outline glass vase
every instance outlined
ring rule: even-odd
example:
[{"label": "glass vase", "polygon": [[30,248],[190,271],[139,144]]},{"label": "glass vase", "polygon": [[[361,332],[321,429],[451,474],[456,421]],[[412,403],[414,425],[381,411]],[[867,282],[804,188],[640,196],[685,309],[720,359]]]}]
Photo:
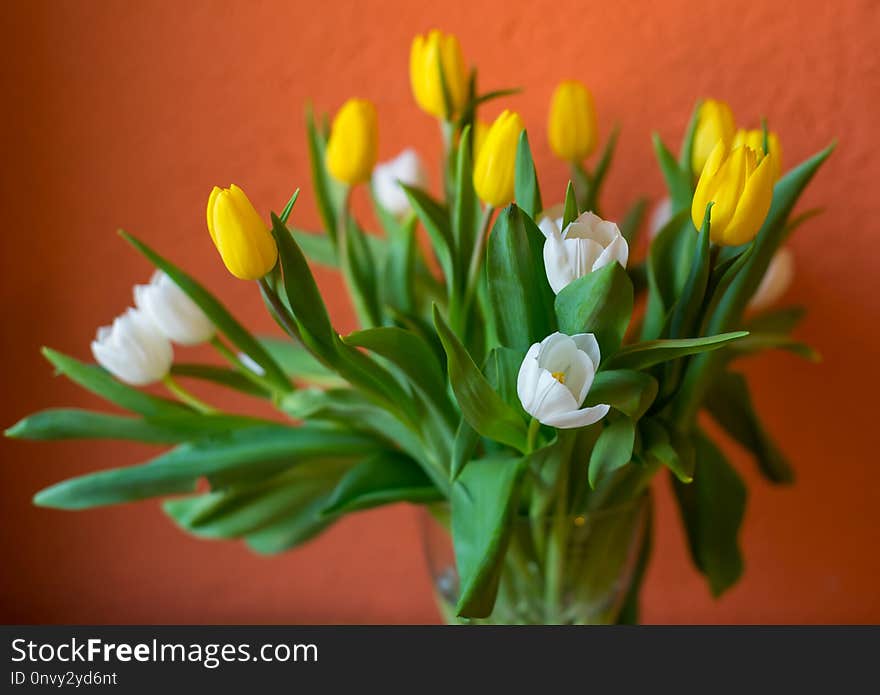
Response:
[{"label": "glass vase", "polygon": [[649,493],[620,504],[583,514],[540,518],[516,517],[504,561],[496,603],[490,617],[483,619],[457,618],[455,610],[459,589],[453,546],[448,528],[448,506],[420,510],[420,522],[424,551],[441,615],[448,624],[611,624],[616,623],[633,580],[641,551],[647,540],[650,500]]}]

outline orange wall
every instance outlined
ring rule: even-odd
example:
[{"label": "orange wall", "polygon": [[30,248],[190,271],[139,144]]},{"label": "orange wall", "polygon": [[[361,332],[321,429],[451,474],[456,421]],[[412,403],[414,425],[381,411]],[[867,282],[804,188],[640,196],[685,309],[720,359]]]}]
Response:
[{"label": "orange wall", "polygon": [[[645,593],[648,622],[878,622],[880,470],[877,464],[878,325],[876,192],[880,162],[874,151],[880,90],[880,6],[875,2],[522,2],[445,0],[441,2],[167,2],[15,2],[4,7],[2,224],[3,398],[1,424],[7,426],[28,412],[51,405],[98,406],[98,401],[52,375],[37,351],[45,343],[85,359],[93,331],[130,303],[130,286],[149,277],[149,267],[113,234],[121,225],[194,271],[256,330],[274,330],[252,285],[231,279],[217,258],[204,227],[204,205],[211,185],[238,182],[261,209],[279,208],[297,185],[305,189],[295,216],[300,226],[317,226],[301,118],[306,99],[329,111],[353,93],[377,102],[383,159],[414,142],[435,165],[439,149],[435,124],[412,105],[406,60],[411,35],[436,25],[459,34],[469,60],[478,64],[484,89],[521,85],[526,91],[505,103],[521,111],[532,133],[546,198],[562,193],[567,174],[550,156],[542,129],[552,83],[569,75],[586,81],[594,91],[604,133],[619,121],[623,134],[608,187],[606,209],[618,214],[636,194],[662,192],[648,139],[652,129],[676,144],[694,99],[706,95],[727,99],[740,119],[756,125],[763,114],[782,135],[786,161],[792,165],[837,137],[840,146],[807,193],[803,206],[824,205],[825,214],[802,229],[793,243],[798,275],[788,298],[812,309],[799,335],[819,348],[825,359],[818,367],[778,353],[755,360],[747,367],[761,415],[798,467],[797,487],[776,490],[759,480],[741,452],[731,449],[751,488],[744,538],[748,570],[742,583],[716,603],[690,565],[666,485],[659,485],[659,535]],[[403,506],[352,516],[305,548],[273,559],[258,558],[237,544],[196,541],[175,530],[154,502],[77,514],[34,509],[28,499],[45,485],[84,471],[142,461],[153,449],[118,443],[28,443],[0,441],[0,620],[78,622],[423,622],[436,620],[413,510]],[[338,277],[323,271],[318,277],[341,330],[354,327]]]}]

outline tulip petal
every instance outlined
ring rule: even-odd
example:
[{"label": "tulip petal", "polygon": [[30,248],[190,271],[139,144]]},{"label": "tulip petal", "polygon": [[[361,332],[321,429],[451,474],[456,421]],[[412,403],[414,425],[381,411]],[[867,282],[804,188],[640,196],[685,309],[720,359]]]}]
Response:
[{"label": "tulip petal", "polygon": [[582,404],[588,393],[594,379],[595,371],[593,364],[589,356],[585,353],[579,350],[575,354],[566,373],[565,385],[572,394],[578,407]]},{"label": "tulip petal", "polygon": [[774,181],[774,162],[768,157],[764,157],[746,181],[731,219],[723,233],[723,243],[727,245],[740,245],[748,242],[757,234],[769,211],[772,200]]},{"label": "tulip petal", "polygon": [[578,350],[582,351],[588,355],[594,367],[594,371],[598,370],[601,359],[600,347],[594,334],[592,333],[582,333],[571,336]]},{"label": "tulip petal", "polygon": [[517,393],[524,410],[532,415],[533,406],[536,393],[537,385],[541,370],[538,364],[537,357],[540,345],[537,343],[531,346],[524,359],[519,370],[517,380]]},{"label": "tulip petal", "polygon": [[542,422],[547,423],[547,419],[556,414],[575,410],[579,404],[575,400],[569,389],[554,378],[549,371],[542,370],[537,383],[536,394],[531,414]]},{"label": "tulip petal", "polygon": [[570,429],[583,427],[594,424],[606,416],[610,408],[609,404],[602,404],[581,409],[564,412],[553,413],[540,421],[547,425],[562,429]]},{"label": "tulip petal", "polygon": [[602,252],[592,265],[591,271],[596,271],[615,261],[619,263],[624,268],[626,268],[629,250],[627,241],[619,232],[618,235]]}]

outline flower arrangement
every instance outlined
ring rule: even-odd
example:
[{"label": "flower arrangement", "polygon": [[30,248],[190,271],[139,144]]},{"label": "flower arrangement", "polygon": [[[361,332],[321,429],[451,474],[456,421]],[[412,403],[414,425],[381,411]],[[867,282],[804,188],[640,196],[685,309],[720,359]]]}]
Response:
[{"label": "flower arrangement", "polygon": [[[774,308],[793,272],[785,241],[813,212],[792,215],[798,197],[833,148],[829,147],[784,173],[780,138],[766,128],[739,131],[729,106],[717,100],[697,102],[677,158],[656,135],[653,145],[669,193],[652,220],[652,237],[646,255],[637,248],[648,202],[639,198],[618,223],[605,219],[600,197],[618,138],[615,129],[591,169],[584,164],[599,148],[594,98],[579,81],[562,82],[552,96],[546,136],[553,152],[573,173],[559,205],[545,206],[523,119],[507,109],[489,126],[477,117],[481,106],[512,91],[480,92],[455,37],[434,30],[411,44],[410,77],[415,102],[439,122],[443,144],[442,197],[428,193],[426,173],[414,149],[377,166],[377,112],[369,100],[349,99],[328,124],[309,113],[307,127],[313,187],[325,232],[307,233],[291,223],[298,190],[268,225],[240,187],[214,188],[207,202],[207,230],[231,275],[254,282],[286,338],[255,337],[197,280],[131,234],[121,235],[158,269],[148,284],[134,287],[134,306],[98,332],[91,347],[97,366],[47,348],[43,352],[58,372],[129,413],[123,415],[59,408],[32,414],[6,431],[8,436],[33,439],[112,438],[174,445],[145,463],[66,480],[36,494],[37,505],[76,510],[161,496],[164,510],[181,528],[203,538],[242,539],[258,553],[277,553],[303,543],[349,512],[400,502],[422,505],[430,516],[429,553],[437,538],[451,537],[455,566],[433,563],[440,605],[449,620],[533,623],[636,622],[639,587],[651,550],[651,479],[665,469],[672,482],[694,562],[716,596],[736,582],[743,569],[737,538],[745,507],[746,487],[697,419],[703,411],[751,452],[762,474],[774,484],[793,481],[791,468],[762,427],[735,361],[766,349],[786,349],[810,359],[815,353],[789,335],[803,313],[799,308]],[[288,420],[281,422],[228,413],[192,394],[180,379],[208,381],[270,401]],[[306,259],[341,271],[362,328],[343,337],[334,328]],[[368,234],[350,210],[351,193],[368,186],[383,234]],[[179,363],[171,346],[213,344],[227,365]],[[140,388],[162,381],[171,399]]]}]

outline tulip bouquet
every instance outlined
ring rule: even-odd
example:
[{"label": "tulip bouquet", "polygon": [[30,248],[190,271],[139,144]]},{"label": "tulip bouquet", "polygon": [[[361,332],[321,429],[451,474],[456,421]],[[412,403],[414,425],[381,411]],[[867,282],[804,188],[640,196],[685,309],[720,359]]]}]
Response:
[{"label": "tulip bouquet", "polygon": [[[313,189],[325,231],[309,233],[292,224],[298,190],[268,225],[239,186],[212,190],[207,205],[207,229],[229,272],[253,282],[285,338],[254,337],[192,276],[128,233],[122,236],[158,268],[151,282],[134,289],[135,306],[99,332],[91,347],[98,366],[48,349],[43,352],[58,372],[127,411],[127,415],[55,408],[29,416],[6,434],[31,439],[112,438],[174,445],[148,462],[73,478],[37,493],[36,504],[73,510],[162,496],[164,510],[181,528],[203,538],[241,539],[259,553],[278,553],[302,543],[350,512],[404,501],[425,507],[426,543],[441,607],[449,620],[537,623],[636,621],[639,585],[651,550],[651,479],[663,469],[669,473],[694,561],[716,596],[736,582],[743,568],[737,539],[747,497],[744,483],[703,429],[703,412],[747,448],[771,483],[790,482],[793,474],[754,413],[737,360],[762,350],[781,347],[812,358],[812,351],[789,336],[803,311],[770,307],[791,275],[790,257],[778,253],[791,232],[812,213],[792,214],[795,202],[831,148],[783,174],[780,139],[766,128],[738,131],[728,106],[710,99],[697,104],[677,158],[656,136],[653,146],[669,191],[645,254],[637,251],[647,201],[639,199],[618,223],[605,219],[600,197],[618,136],[614,131],[592,168],[584,163],[599,147],[593,97],[579,82],[563,82],[553,94],[547,132],[551,149],[573,172],[558,205],[545,206],[523,120],[507,109],[488,127],[477,111],[510,90],[481,93],[454,37],[434,31],[413,41],[409,71],[416,104],[439,121],[443,145],[442,196],[431,195],[418,155],[412,149],[377,167],[377,113],[369,100],[346,101],[330,125],[309,115],[307,125]],[[340,269],[362,328],[343,337],[334,328],[307,261]],[[181,382],[209,381],[269,401],[286,418],[265,420],[228,413],[192,394]],[[175,362],[172,343],[187,346],[206,342],[217,348],[225,365]],[[367,188],[383,234],[368,233],[352,213],[351,196]],[[140,388],[163,381],[171,398]],[[441,558],[451,537],[450,563]]]}]

